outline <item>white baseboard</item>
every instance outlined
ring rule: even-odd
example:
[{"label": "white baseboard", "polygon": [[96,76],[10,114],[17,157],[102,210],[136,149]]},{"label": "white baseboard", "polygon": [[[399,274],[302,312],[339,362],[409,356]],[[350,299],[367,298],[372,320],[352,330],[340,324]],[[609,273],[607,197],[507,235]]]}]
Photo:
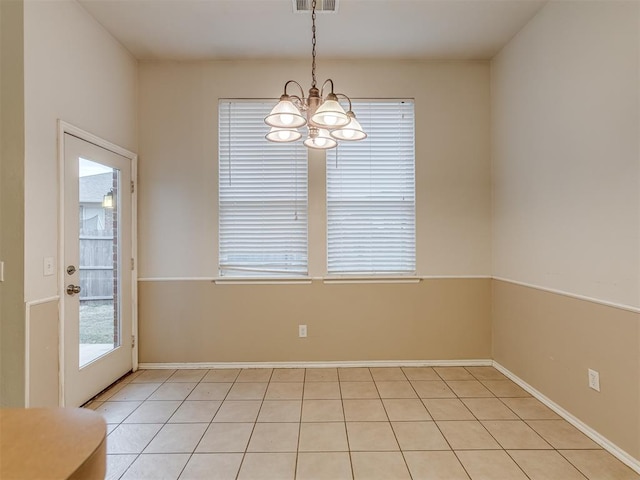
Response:
[{"label": "white baseboard", "polygon": [[431,367],[436,366],[492,366],[493,361],[489,359],[472,359],[468,360],[394,360],[372,361],[336,361],[308,362],[221,362],[213,363],[207,362],[185,363],[139,363],[139,369],[218,369],[241,368],[342,368],[365,367],[412,367],[427,366]]},{"label": "white baseboard", "polygon": [[567,421],[622,462],[638,473],[640,473],[640,461],[610,441],[606,438],[540,392],[503,366],[494,360],[492,363],[494,367],[529,393]]}]

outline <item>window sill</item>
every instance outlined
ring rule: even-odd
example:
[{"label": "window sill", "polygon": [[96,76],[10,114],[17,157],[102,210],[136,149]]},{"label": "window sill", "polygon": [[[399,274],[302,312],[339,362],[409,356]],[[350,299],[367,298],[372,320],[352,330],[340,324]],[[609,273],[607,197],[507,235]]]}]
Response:
[{"label": "window sill", "polygon": [[415,276],[341,276],[343,277],[335,276],[323,277],[324,284],[342,284],[365,283],[419,283],[422,278]]},{"label": "window sill", "polygon": [[281,277],[267,278],[245,277],[223,277],[221,278],[217,278],[212,281],[216,284],[227,285],[257,285],[264,284],[262,285],[303,284],[311,284],[313,279],[310,277]]},{"label": "window sill", "polygon": [[319,276],[315,277],[307,276],[258,278],[256,277],[141,277],[136,280],[139,282],[160,282],[193,281],[203,281],[218,284],[310,284],[313,282],[323,282],[327,284],[372,283],[418,283],[424,280],[459,279],[490,279],[493,277],[486,275],[441,275],[419,276],[413,275],[401,276],[403,275],[375,276],[353,275],[355,276]]},{"label": "window sill", "polygon": [[228,285],[249,285],[306,284],[310,284],[315,281],[321,281],[326,284],[346,284],[383,283],[387,284],[394,283],[410,284],[415,283],[419,283],[422,279],[417,276],[360,276],[338,276],[316,277],[298,277],[276,278],[235,277],[230,277],[216,278],[212,280],[215,284]]}]

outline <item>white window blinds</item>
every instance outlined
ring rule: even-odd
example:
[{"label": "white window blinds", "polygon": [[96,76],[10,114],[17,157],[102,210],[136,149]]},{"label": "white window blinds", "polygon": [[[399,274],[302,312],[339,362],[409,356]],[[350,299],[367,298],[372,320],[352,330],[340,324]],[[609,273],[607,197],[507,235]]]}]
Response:
[{"label": "white window blinds", "polygon": [[219,276],[254,277],[284,277],[308,274],[307,232],[307,151],[299,142],[282,144],[268,142],[264,137],[268,130],[263,121],[275,102],[220,100],[219,106]]},{"label": "white window blinds", "polygon": [[327,175],[328,273],[338,275],[360,274],[373,275],[415,274],[415,164],[414,133],[414,105],[412,101],[372,101],[368,102],[354,102],[353,109],[368,136],[365,140],[357,142],[341,142],[335,151],[328,154]]}]

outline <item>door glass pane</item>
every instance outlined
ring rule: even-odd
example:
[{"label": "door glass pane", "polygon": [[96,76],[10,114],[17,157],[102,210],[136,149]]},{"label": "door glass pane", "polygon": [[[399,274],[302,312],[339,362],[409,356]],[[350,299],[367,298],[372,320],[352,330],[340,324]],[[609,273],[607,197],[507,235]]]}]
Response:
[{"label": "door glass pane", "polygon": [[79,362],[80,368],[121,345],[119,290],[121,265],[119,248],[120,244],[118,232],[118,204],[120,188],[120,174],[119,170],[80,157],[79,162],[79,277],[80,281],[79,336]]}]

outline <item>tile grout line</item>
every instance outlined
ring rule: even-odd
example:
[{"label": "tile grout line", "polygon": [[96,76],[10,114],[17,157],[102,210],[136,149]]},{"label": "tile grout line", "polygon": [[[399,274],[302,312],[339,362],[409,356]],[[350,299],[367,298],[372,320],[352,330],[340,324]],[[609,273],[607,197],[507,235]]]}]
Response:
[{"label": "tile grout line", "polygon": [[[529,428],[534,431],[536,435],[540,437],[544,442],[548,444],[551,448],[543,451],[550,451],[554,452],[559,455],[564,459],[586,480],[588,480],[585,474],[575,465],[567,458],[555,447],[529,424],[528,420],[533,420],[524,418],[516,412],[504,402],[503,398],[533,398],[538,402],[540,401],[533,397],[497,397],[499,401],[515,414],[517,418],[525,424]],[[505,447],[504,451],[519,467],[520,465]],[[526,449],[509,449],[512,450],[528,450]],[[561,417],[556,420],[562,420]],[[524,470],[521,466],[520,468]],[[481,379],[478,380],[482,381]]]},{"label": "tile grout line", "polygon": [[[398,439],[397,433],[396,433],[388,413],[387,408],[383,400],[377,385],[374,379],[374,384],[379,395],[381,403],[385,412],[389,424],[393,434],[405,466],[410,478],[414,478],[413,477],[412,473]],[[399,367],[402,374],[405,378],[411,388],[419,399],[420,399],[419,395],[409,380],[404,371],[401,367]]]},{"label": "tile grout line", "polygon": [[588,480],[590,480],[586,473],[585,473],[576,465],[559,450],[556,449],[555,451],[572,466],[582,475]]},{"label": "tile grout line", "polygon": [[[125,470],[119,478],[123,478],[126,474],[140,457],[145,448],[149,445],[162,429],[164,427],[160,427],[156,433],[152,437],[142,448],[140,452],[136,453],[136,458],[131,463]],[[143,405],[148,398],[164,384],[164,380],[155,390],[148,395],[146,399],[142,400],[141,404],[137,407],[119,423],[117,428],[122,425],[123,425],[127,418],[128,418]],[[131,385],[135,379],[141,376],[143,374],[139,374],[130,381],[127,385]],[[137,382],[140,383],[145,383],[143,382]],[[169,377],[173,375],[172,373]],[[123,389],[127,386],[125,385]]]},{"label": "tile grout line", "polygon": [[[211,420],[210,427],[214,422],[216,416],[222,407],[231,390],[235,384],[237,379],[242,371],[240,368],[238,372],[231,383],[231,385],[224,398],[221,402],[220,405],[214,414]],[[242,454],[242,458],[238,466],[238,470],[235,477],[237,480],[238,474],[239,476],[240,469],[244,460],[244,456],[246,452],[246,448],[247,448],[250,438],[247,442],[247,446]],[[203,378],[205,378],[210,372],[216,369],[209,369]],[[211,382],[214,383],[228,383],[226,382]]]},{"label": "tile grout line", "polygon": [[[244,463],[251,439],[256,425],[260,410],[262,406],[262,404],[256,416],[256,421],[254,421],[245,447],[244,448],[244,452],[242,452],[242,458],[235,476],[236,480],[238,479],[241,470]],[[233,387],[235,384],[235,380],[229,390],[230,392]],[[243,371],[241,369],[240,373]],[[265,393],[266,396],[266,390]],[[237,376],[236,379],[237,381]]]},{"label": "tile grout line", "polygon": [[[136,453],[136,457],[122,473],[119,477],[119,479],[122,479],[141,456],[144,450],[156,437],[163,427],[160,427],[158,430],[146,444],[142,447],[141,451]],[[124,423],[124,421],[143,405],[147,399],[165,383],[167,379],[175,373],[175,371],[170,375],[148,395],[146,399],[142,400],[141,404],[137,407],[128,415],[120,422],[114,431]],[[139,377],[143,374],[139,374],[131,380],[128,384],[130,385],[134,379]],[[136,382],[139,383],[147,383],[147,382]],[[151,383],[155,382],[148,382]]]},{"label": "tile grout line", "polygon": [[[201,441],[207,430],[206,427],[200,439],[196,444],[187,461],[183,467],[178,475],[178,479],[181,476],[184,470],[191,459],[197,447]],[[165,427],[169,422],[169,421],[186,401],[190,392],[184,398],[173,413],[169,417],[165,423]],[[191,391],[193,391],[199,385],[206,374],[206,372],[196,384]],[[175,375],[180,371],[176,370],[164,383],[169,383],[169,379]]]},{"label": "tile grout line", "polygon": [[[418,397],[433,420],[434,424],[454,455],[459,464],[469,479],[471,479],[471,476],[453,448],[449,441],[442,431],[436,420],[428,409],[423,400],[419,395],[412,383],[411,385],[412,387],[418,396]],[[435,373],[446,384],[443,377],[433,368],[432,369]],[[456,399],[460,400],[459,399],[456,394]],[[472,416],[474,412],[470,412]]]},{"label": "tile grout line", "polygon": [[[456,450],[454,449],[449,441],[442,431],[436,420],[434,418],[434,423],[449,446],[452,452],[460,465],[470,480],[472,477],[470,473],[460,458]],[[477,417],[464,403],[456,393],[452,391],[456,396],[455,399],[462,403],[476,421],[480,422]],[[446,383],[443,377],[434,369],[437,375]],[[474,375],[467,371],[469,373],[473,376]]]},{"label": "tile grout line", "polygon": [[303,371],[303,377],[302,381],[303,385],[302,390],[302,395],[300,403],[300,416],[298,424],[298,436],[296,450],[296,459],[294,469],[294,480],[297,478],[298,467],[299,455],[302,421],[302,414],[304,398],[304,391],[306,383],[306,368]]},{"label": "tile grout line", "polygon": [[[474,412],[469,409],[471,413],[476,419],[476,420],[482,427],[493,439],[500,448],[500,450],[495,450],[504,452],[514,463],[520,471],[524,474],[527,479],[531,480],[531,478],[517,462],[507,453],[506,449],[481,421]],[[490,391],[494,398],[498,399],[497,395],[492,391],[481,381],[470,372],[464,367],[463,368],[470,374],[485,388]],[[464,405],[464,403],[459,396],[457,398],[461,400]],[[490,397],[483,397],[486,398],[492,398]]]},{"label": "tile grout line", "polygon": [[[178,479],[181,477],[191,460],[194,456],[198,447],[209,429],[212,423],[224,400],[222,400],[213,415],[207,426],[204,430],[198,441],[194,446],[193,449],[183,467],[178,475]],[[201,377],[189,394],[185,396],[181,403],[165,423],[166,426],[171,418],[172,418],[182,405],[184,405],[188,397],[191,393],[194,390],[202,383],[208,372],[208,370]],[[229,391],[232,389],[230,387]]]},{"label": "tile grout line", "polygon": [[[344,405],[344,399],[342,393],[342,382],[340,378],[340,370],[341,369],[337,368],[338,384],[338,388],[340,393],[340,397],[343,413],[345,438],[347,443],[347,452],[349,459],[349,463],[351,475],[351,479],[355,479],[355,475],[354,471],[352,455],[347,428],[347,422],[345,410]],[[371,374],[368,368],[367,369],[370,376]]]},{"label": "tile grout line", "polygon": [[[272,367],[267,384],[264,394],[262,395],[262,399],[254,420],[252,428],[246,446],[244,450],[242,459],[238,468],[236,475],[236,480],[237,480],[239,476],[245,461],[248,451],[258,420],[260,412],[264,404],[264,399],[265,399],[267,390],[272,378],[274,369]],[[238,382],[243,370],[251,370],[249,369],[241,369],[236,378],[234,382],[230,388],[227,396],[231,391],[236,383],[251,383],[249,382]]]},{"label": "tile grout line", "polygon": [[[464,402],[463,398],[477,398],[475,397],[460,397],[449,385],[444,377],[436,371],[436,372],[444,382],[451,390],[455,395],[456,400],[463,404],[476,421],[480,424],[496,443],[501,448],[498,450],[485,450],[488,451],[505,451],[500,443],[489,431],[475,413]],[[435,422],[437,427],[449,446],[467,475],[471,478],[473,478],[458,455],[457,451],[479,451],[482,449],[461,449],[455,450],[449,442],[449,441],[440,428],[437,422]],[[484,386],[484,384],[474,375],[464,367],[462,367],[467,373]],[[491,391],[492,397],[476,397],[479,398],[497,398],[493,392]],[[525,474],[528,479],[530,477]],[[455,381],[454,379],[449,381]],[[519,464],[517,468],[520,468]]]}]

